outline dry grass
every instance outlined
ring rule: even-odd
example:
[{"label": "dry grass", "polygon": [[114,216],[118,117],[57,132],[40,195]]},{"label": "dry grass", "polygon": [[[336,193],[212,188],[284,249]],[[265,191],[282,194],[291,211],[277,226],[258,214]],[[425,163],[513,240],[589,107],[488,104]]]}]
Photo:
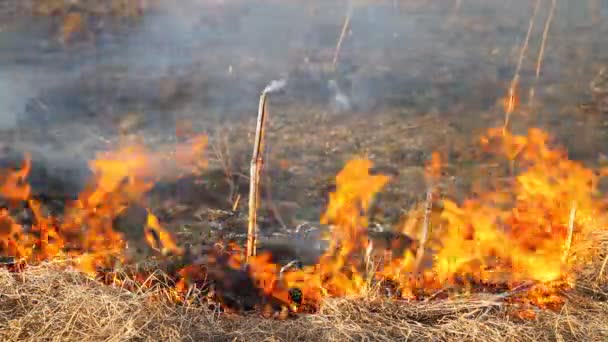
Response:
[{"label": "dry grass", "polygon": [[407,303],[388,300],[328,300],[319,313],[285,321],[263,318],[258,315],[236,315],[220,314],[207,309],[176,305],[162,299],[163,289],[152,289],[136,293],[104,285],[57,264],[44,264],[39,266],[29,267],[22,273],[11,273],[0,269],[0,339],[7,341],[164,341],[260,341],[269,340],[294,341],[298,340],[335,341],[382,340],[387,341],[416,340],[450,341],[454,340],[479,341],[575,341],[606,341],[608,337],[608,304],[590,295],[598,292],[599,287],[593,291],[569,294],[567,303],[560,312],[538,311],[535,319],[522,320],[513,315],[514,308],[499,301],[497,296],[488,295],[442,301]]}]

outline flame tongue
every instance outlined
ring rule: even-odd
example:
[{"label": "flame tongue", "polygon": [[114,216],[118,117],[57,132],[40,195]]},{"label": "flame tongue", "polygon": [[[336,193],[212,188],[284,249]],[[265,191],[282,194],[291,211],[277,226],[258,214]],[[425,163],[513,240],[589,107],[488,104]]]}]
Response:
[{"label": "flame tongue", "polygon": [[[143,197],[160,178],[170,176],[166,170],[193,172],[206,165],[201,156],[207,141],[205,137],[195,137],[189,141],[176,146],[175,150],[168,153],[154,152],[147,151],[141,144],[128,145],[113,152],[99,153],[98,158],[88,163],[95,177],[81,194],[77,200],[67,204],[62,220],[45,215],[39,203],[29,198],[30,194],[30,187],[25,180],[30,170],[31,162],[27,155],[22,168],[14,171],[5,171],[0,186],[0,196],[13,200],[26,200],[35,220],[34,225],[27,231],[13,220],[6,209],[0,210],[0,253],[20,259],[43,260],[63,255],[76,258],[77,266],[86,273],[95,274],[98,267],[112,267],[115,262],[123,262],[125,243],[123,235],[114,230],[113,222],[129,205],[142,203]],[[160,222],[152,212],[148,211],[141,235],[153,248],[164,254],[181,254],[182,250],[178,247],[169,233],[161,227]],[[166,168],[173,159],[179,162],[178,168]]]},{"label": "flame tongue", "polygon": [[[260,256],[252,262],[251,274],[261,283],[265,293],[285,300],[286,289],[297,288],[302,291],[304,303],[317,305],[325,296],[362,296],[377,282],[389,282],[397,285],[402,296],[408,297],[416,293],[429,294],[447,286],[466,285],[531,289],[527,282],[544,284],[541,291],[537,285],[527,292],[531,302],[541,306],[560,302],[560,297],[555,295],[556,291],[571,286],[576,270],[590,256],[584,250],[570,251],[573,242],[581,244],[591,231],[603,229],[607,224],[603,204],[595,196],[598,177],[594,172],[567,158],[566,154],[547,145],[548,136],[540,130],[532,129],[527,136],[515,136],[493,128],[482,139],[483,146],[489,151],[504,156],[523,171],[508,185],[482,194],[460,204],[444,198],[441,214],[436,218],[425,247],[429,260],[417,274],[418,265],[414,250],[405,248],[400,255],[371,259],[375,247],[369,244],[367,211],[376,193],[387,184],[389,178],[381,175],[370,175],[371,162],[364,160],[352,160],[336,177],[336,191],[330,195],[328,207],[321,221],[333,227],[330,247],[317,265],[277,274],[279,267],[270,263],[268,256]],[[432,182],[439,180],[441,165],[440,155],[434,154],[427,169],[427,179]],[[410,226],[403,231],[417,236],[420,228]],[[420,216],[420,210],[414,210],[410,216]]]},{"label": "flame tongue", "polygon": [[[388,238],[384,246],[370,234],[368,212],[376,195],[390,181],[388,176],[371,174],[372,163],[367,160],[350,160],[336,178],[336,190],[330,194],[328,206],[320,221],[332,227],[329,245],[317,264],[303,267],[283,268],[273,262],[272,254],[262,253],[245,266],[240,249],[232,246],[224,253],[212,253],[205,258],[208,265],[222,265],[205,271],[193,264],[178,272],[182,278],[175,291],[186,291],[189,283],[209,274],[219,279],[226,287],[237,290],[231,275],[248,273],[263,295],[282,303],[298,302],[305,307],[318,308],[324,297],[359,297],[369,294],[374,288],[391,287],[391,293],[406,297],[426,295],[448,288],[460,287],[470,290],[481,286],[525,290],[525,295],[517,298],[545,307],[560,302],[559,290],[572,286],[577,270],[592,256],[588,234],[605,228],[608,222],[604,202],[595,197],[600,175],[567,158],[566,153],[548,146],[548,135],[534,128],[525,136],[516,136],[499,129],[492,129],[480,140],[487,151],[506,157],[512,169],[522,171],[509,182],[460,203],[444,198],[441,207],[430,210],[420,207],[409,212],[406,223],[391,236],[412,236],[404,248],[397,248],[397,238]],[[61,220],[45,215],[39,203],[29,198],[30,189],[25,180],[30,167],[28,158],[21,169],[4,172],[0,187],[0,195],[8,199],[26,200],[36,220],[31,229],[25,229],[14,220],[6,209],[0,210],[0,253],[29,260],[41,260],[59,256],[77,257],[78,265],[83,271],[94,274],[99,267],[112,267],[114,262],[124,263],[125,236],[114,229],[113,220],[132,204],[143,205],[143,197],[159,179],[183,172],[196,172],[206,165],[199,157],[206,145],[206,138],[195,138],[168,154],[148,151],[140,145],[134,145],[100,155],[90,165],[96,178],[75,202],[69,203]],[[150,210],[146,209],[146,221],[142,228],[142,239],[162,254],[184,254]],[[439,183],[443,165],[439,154],[434,154],[427,168],[427,182],[432,186]],[[430,190],[428,198],[431,204],[437,201],[437,194]],[[178,168],[168,166],[173,159],[179,162]],[[423,220],[430,229],[423,229]]]}]

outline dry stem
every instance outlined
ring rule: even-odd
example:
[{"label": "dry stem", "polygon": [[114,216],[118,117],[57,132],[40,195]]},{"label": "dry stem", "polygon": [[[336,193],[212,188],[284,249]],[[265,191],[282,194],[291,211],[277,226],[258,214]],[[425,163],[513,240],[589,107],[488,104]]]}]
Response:
[{"label": "dry stem", "polygon": [[287,226],[277,206],[272,197],[271,180],[270,176],[267,176],[266,179],[267,180],[266,185],[266,200],[269,208],[274,217],[277,221],[283,228],[287,228]]},{"label": "dry stem", "polygon": [[264,127],[266,116],[266,103],[267,93],[265,90],[260,97],[259,104],[257,121],[255,139],[250,168],[249,212],[246,254],[246,259],[256,255],[257,231],[257,212],[259,197],[259,179],[263,163],[263,149]]},{"label": "dry stem", "polygon": [[523,44],[520,53],[514,76],[511,82],[508,93],[508,99],[507,106],[505,110],[505,114],[503,130],[507,131],[510,121],[510,117],[515,109],[515,95],[516,91],[519,81],[521,70],[526,53],[534,26],[538,11],[540,2],[540,0],[536,0],[533,12],[529,22],[528,30]]},{"label": "dry stem", "polygon": [[334,72],[336,69],[342,45],[349,28],[353,9],[352,1],[350,1],[348,7],[345,19],[343,24],[341,33],[337,42],[334,54],[332,65]]},{"label": "dry stem", "polygon": [[235,199],[235,194],[238,190],[238,186],[234,180],[235,173],[233,170],[232,161],[230,151],[230,147],[228,143],[228,137],[225,131],[218,130],[217,135],[217,144],[210,144],[210,146],[214,152],[221,167],[224,172],[226,182],[229,187],[229,192],[227,201],[232,204],[233,208],[237,208],[239,195]]},{"label": "dry stem", "polygon": [[233,212],[236,212],[240,203],[241,196],[242,195],[238,194],[237,195],[233,202],[232,209]]},{"label": "dry stem", "polygon": [[535,81],[535,85],[531,88],[530,95],[530,102],[532,102],[534,98],[535,94],[535,87],[539,80],[540,72],[542,68],[542,63],[544,59],[544,55],[547,42],[548,38],[548,33],[553,19],[556,6],[556,0],[551,0],[551,6],[549,10],[549,13],[546,20],[544,29],[543,31],[542,40],[537,60],[536,69]]},{"label": "dry stem", "polygon": [[430,221],[430,216],[432,209],[433,196],[432,187],[427,190],[425,208],[423,221],[422,234],[420,240],[420,244],[417,251],[416,256],[416,269],[419,270],[423,257],[424,257],[425,247],[428,237]]},{"label": "dry stem", "polygon": [[604,259],[603,261],[598,275],[598,279],[602,279],[603,276],[607,265],[608,265],[608,254]]},{"label": "dry stem", "polygon": [[564,252],[562,258],[562,262],[566,262],[568,258],[572,242],[576,212],[576,205],[577,204],[573,203],[570,212],[570,213],[568,225],[568,233],[567,238],[565,244]]}]

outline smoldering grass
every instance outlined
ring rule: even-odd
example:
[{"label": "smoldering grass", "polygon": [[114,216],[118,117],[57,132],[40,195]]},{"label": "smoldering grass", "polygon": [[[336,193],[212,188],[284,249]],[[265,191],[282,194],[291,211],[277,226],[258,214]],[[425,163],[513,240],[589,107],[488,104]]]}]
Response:
[{"label": "smoldering grass", "polygon": [[[252,341],[256,340],[293,341],[313,340],[334,341],[374,340],[384,341],[405,340],[451,341],[457,339],[471,341],[524,341],[532,339],[539,341],[572,340],[605,340],[608,336],[605,322],[608,318],[608,306],[605,301],[596,300],[583,290],[566,293],[567,302],[561,311],[536,310],[534,319],[520,319],[514,313],[521,309],[515,305],[505,304],[500,295],[480,294],[446,300],[421,301],[405,301],[373,295],[356,299],[326,299],[317,314],[302,315],[295,319],[279,320],[262,318],[258,313],[237,315],[223,314],[202,305],[179,305],[167,297],[166,292],[172,290],[161,286],[142,286],[138,291],[132,292],[118,286],[105,285],[60,263],[49,262],[27,268],[18,274],[0,269],[0,339],[7,341],[73,340],[94,341],[127,341],[131,340],[156,341],[210,340],[225,341]],[[163,275],[155,274],[156,280],[162,283]]]}]

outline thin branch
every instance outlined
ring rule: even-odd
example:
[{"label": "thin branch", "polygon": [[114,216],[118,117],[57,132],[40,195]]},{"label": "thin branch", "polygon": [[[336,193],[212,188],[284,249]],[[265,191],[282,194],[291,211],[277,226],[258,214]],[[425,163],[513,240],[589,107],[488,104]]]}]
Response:
[{"label": "thin branch", "polygon": [[263,166],[263,150],[264,142],[265,124],[267,113],[266,106],[266,102],[268,94],[279,91],[284,88],[286,84],[285,80],[274,81],[270,83],[263,91],[260,97],[258,111],[255,139],[250,167],[249,211],[248,224],[246,254],[246,260],[256,255],[257,235],[257,212],[259,200],[259,187],[261,171]]},{"label": "thin branch", "polygon": [[237,194],[236,198],[234,199],[232,208],[232,212],[236,212],[238,208],[240,202],[241,196],[240,194]]},{"label": "thin branch", "polygon": [[576,214],[576,204],[574,203],[573,202],[570,212],[569,220],[568,225],[568,233],[567,238],[565,242],[564,250],[562,258],[562,261],[565,262],[567,261],[569,255],[573,237],[574,226]]},{"label": "thin branch", "polygon": [[535,83],[530,92],[530,102],[532,102],[534,98],[535,94],[535,88],[538,83],[542,66],[546,46],[548,38],[548,33],[554,16],[556,5],[557,0],[551,0],[551,4],[543,32],[541,45],[540,48],[537,60],[536,68]]},{"label": "thin branch", "polygon": [[432,187],[429,186],[429,189],[427,190],[424,215],[423,221],[422,234],[420,238],[420,243],[416,255],[416,270],[419,270],[424,256],[426,244],[428,239],[430,222],[430,217],[432,209],[433,201],[433,192]]},{"label": "thin branch", "polygon": [[341,33],[337,42],[333,58],[332,67],[335,72],[339,58],[339,56],[343,42],[350,26],[351,17],[352,17],[353,6],[352,1],[349,1],[348,9],[346,14]]},{"label": "thin branch", "polygon": [[229,192],[227,201],[232,204],[233,207],[235,207],[235,202],[234,195],[237,190],[237,185],[233,179],[234,175],[232,166],[230,153],[229,146],[225,132],[220,132],[219,129],[216,135],[217,139],[217,144],[210,144],[210,145],[216,156],[217,160],[220,164],[221,167],[224,172],[226,182],[229,187]]},{"label": "thin branch", "polygon": [[271,177],[267,173],[266,178],[265,186],[266,194],[266,201],[270,210],[274,217],[281,226],[286,229],[288,227],[287,226],[276,204],[273,199],[272,194],[272,187],[271,183],[272,181]]},{"label": "thin branch", "polygon": [[608,254],[604,259],[601,267],[597,278],[599,282],[601,280],[604,274],[606,267],[608,264]]},{"label": "thin branch", "polygon": [[508,91],[508,97],[505,110],[505,114],[503,130],[506,131],[508,128],[510,121],[510,115],[514,112],[516,104],[516,91],[519,81],[521,70],[526,53],[534,26],[540,4],[540,0],[536,0],[533,12],[529,22],[527,33],[521,49],[518,61],[515,72]]},{"label": "thin branch", "polygon": [[266,116],[266,102],[267,94],[265,90],[260,97],[259,104],[257,121],[255,139],[250,168],[249,210],[247,240],[246,259],[256,255],[257,235],[257,211],[259,199],[258,188],[259,190],[259,179],[263,162],[262,151],[263,147],[264,127]]}]

